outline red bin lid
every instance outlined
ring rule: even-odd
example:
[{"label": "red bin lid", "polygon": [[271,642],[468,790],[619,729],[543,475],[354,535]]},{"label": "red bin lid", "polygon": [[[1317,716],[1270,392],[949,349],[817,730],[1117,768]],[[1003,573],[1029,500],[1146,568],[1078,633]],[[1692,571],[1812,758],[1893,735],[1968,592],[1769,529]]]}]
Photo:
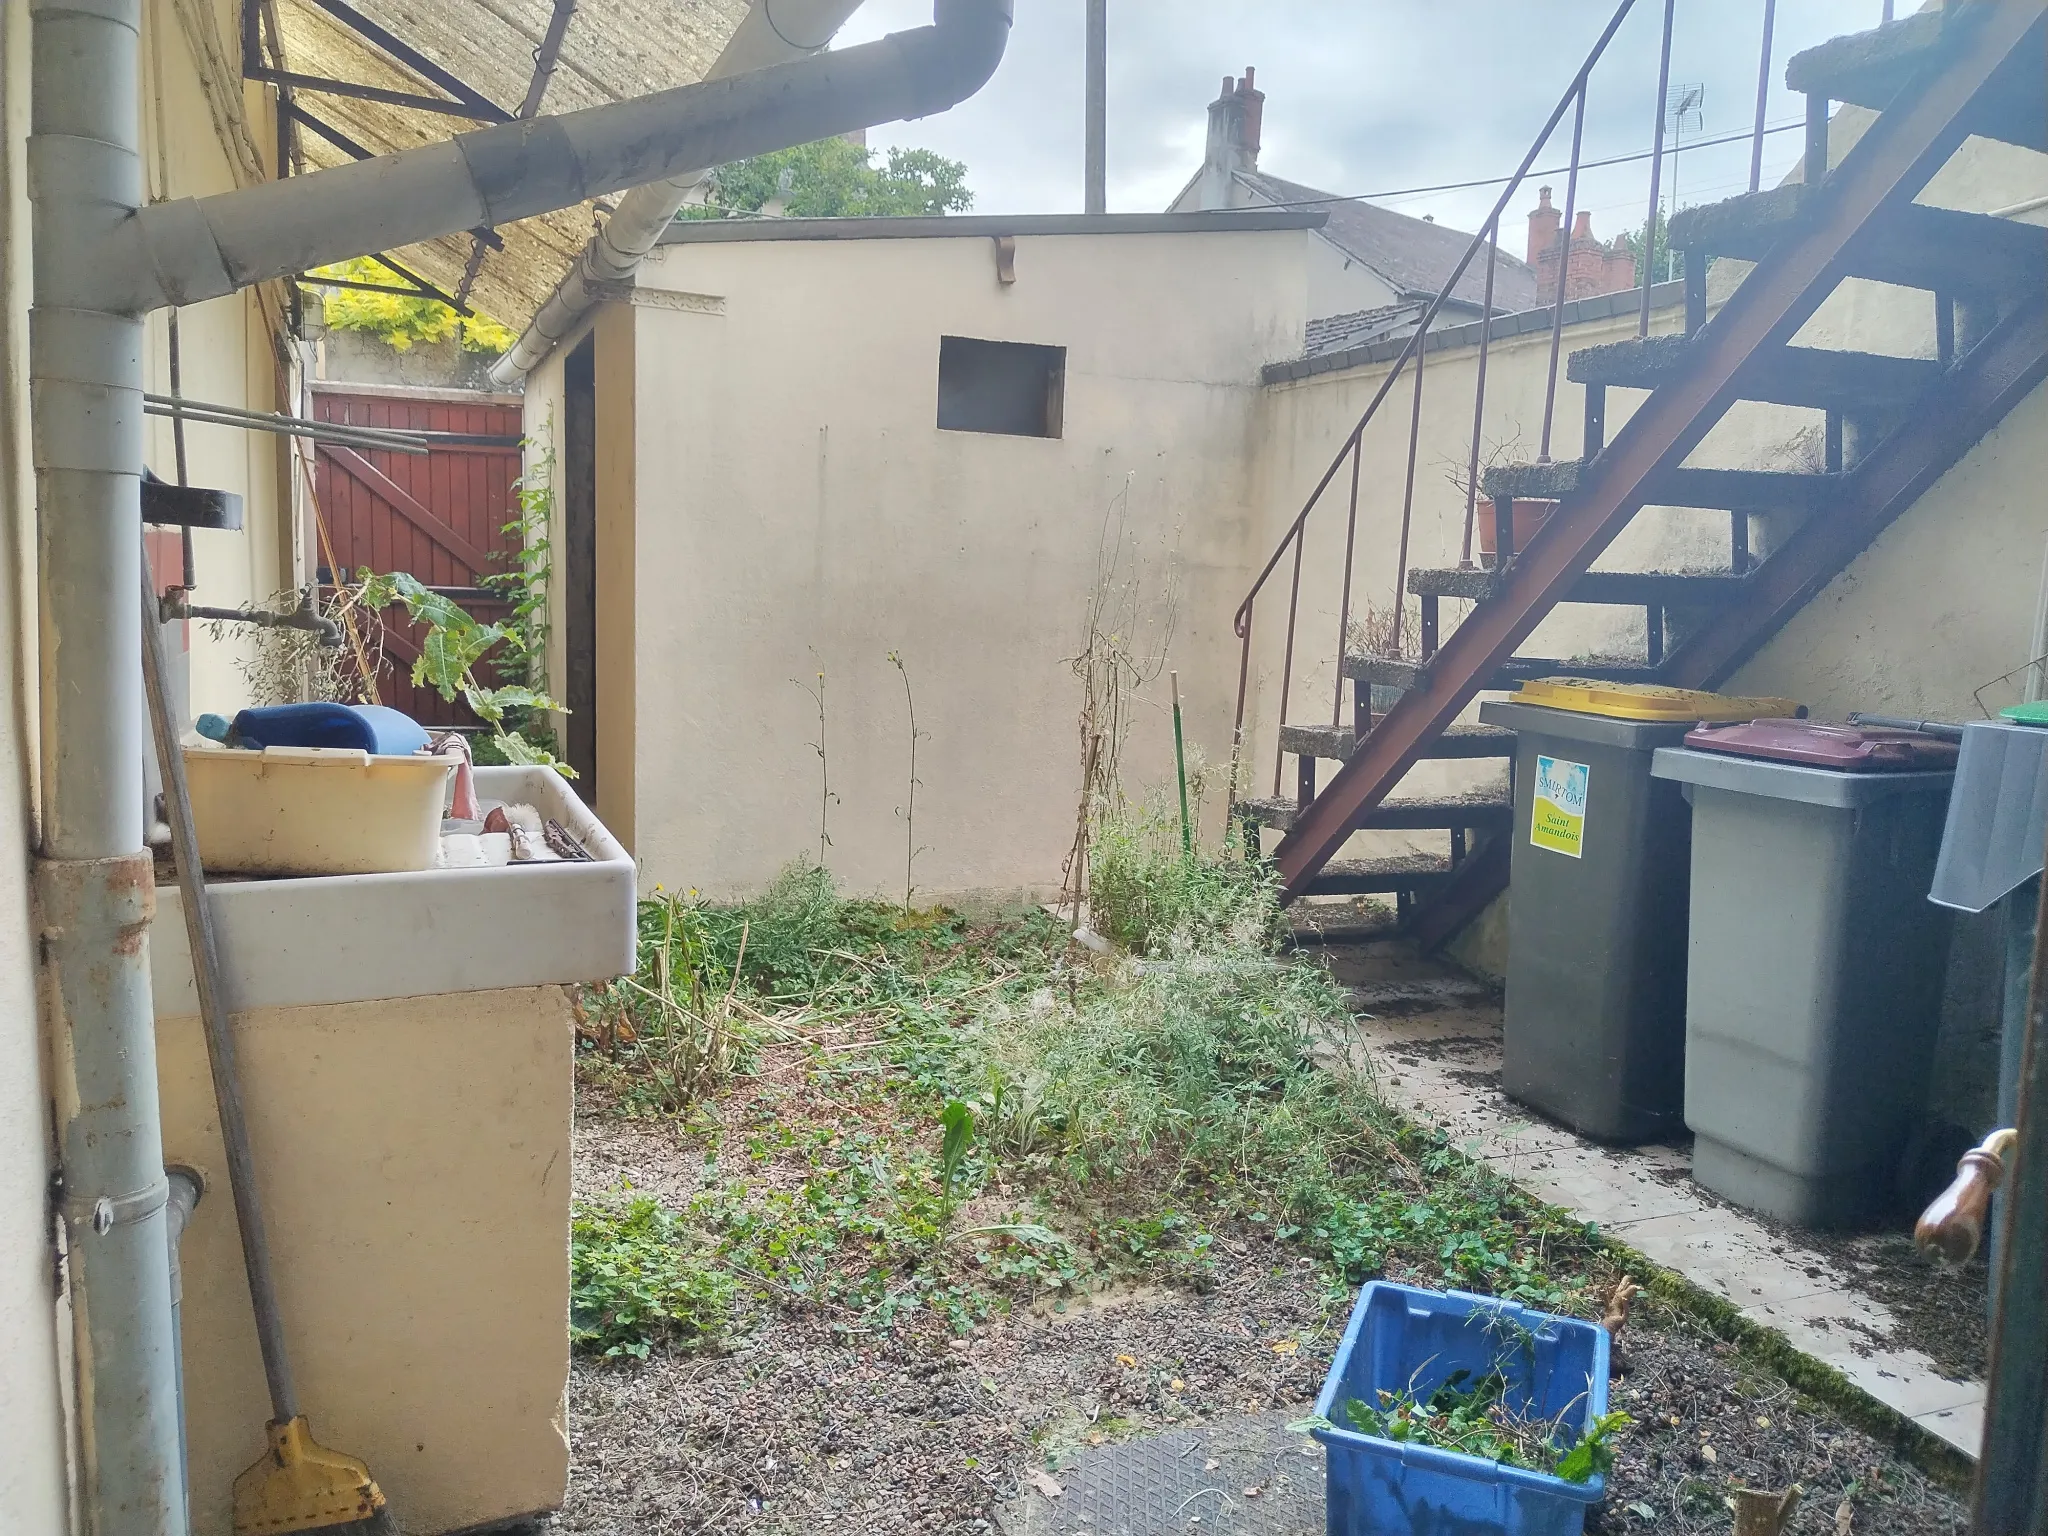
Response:
[{"label": "red bin lid", "polygon": [[1762,719],[1746,723],[1699,725],[1684,738],[1686,747],[1729,754],[1799,764],[1841,772],[1938,771],[1956,766],[1959,744],[1918,732],[1847,725],[1800,719]]}]

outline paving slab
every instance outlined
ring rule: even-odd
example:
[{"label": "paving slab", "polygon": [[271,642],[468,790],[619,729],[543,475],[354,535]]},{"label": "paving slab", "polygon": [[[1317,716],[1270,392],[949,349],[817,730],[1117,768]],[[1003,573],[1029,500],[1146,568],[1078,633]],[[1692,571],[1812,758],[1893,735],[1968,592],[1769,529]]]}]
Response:
[{"label": "paving slab", "polygon": [[1344,976],[1356,996],[1400,997],[1402,1006],[1359,1015],[1360,1047],[1384,1096],[1397,1108],[1440,1129],[1462,1150],[1543,1199],[1597,1224],[1649,1258],[1737,1306],[1750,1319],[1780,1331],[1793,1346],[1839,1370],[1867,1393],[1974,1457],[1981,1442],[1985,1384],[1946,1378],[1926,1355],[1884,1347],[1895,1321],[1887,1308],[1846,1281],[1828,1259],[1698,1189],[1690,1180],[1690,1150],[1682,1144],[1621,1149],[1590,1142],[1511,1101],[1500,1090],[1500,1010],[1493,996],[1447,981],[1433,992],[1414,960],[1403,960],[1392,977]]}]

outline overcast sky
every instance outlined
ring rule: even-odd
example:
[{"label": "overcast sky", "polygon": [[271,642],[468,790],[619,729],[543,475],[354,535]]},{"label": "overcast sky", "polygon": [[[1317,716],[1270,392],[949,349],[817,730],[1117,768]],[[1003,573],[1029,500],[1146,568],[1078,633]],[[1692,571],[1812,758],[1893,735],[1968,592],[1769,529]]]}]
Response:
[{"label": "overcast sky", "polygon": [[[1108,200],[1111,211],[1161,211],[1201,163],[1207,108],[1225,75],[1253,65],[1266,98],[1262,170],[1471,230],[1486,218],[1498,186],[1400,197],[1387,193],[1511,173],[1611,14],[1610,0],[1109,0]],[[1072,212],[1082,208],[1083,0],[1015,0],[1018,21],[998,75],[974,98],[940,117],[872,129],[871,146],[924,145],[966,163],[978,212]],[[1671,82],[1704,87],[1703,122],[1689,138],[1748,133],[1753,121],[1763,0],[1678,0]],[[1661,4],[1638,0],[1592,80],[1585,132],[1588,160],[1648,151],[1653,138]],[[1804,105],[1782,85],[1784,59],[1822,39],[1877,24],[1882,0],[1779,0],[1768,124],[1797,125]],[[1602,239],[1643,222],[1647,160],[1586,173],[1580,200]],[[1685,152],[1675,166],[1681,202],[1709,201],[1747,190],[1747,141]],[[931,0],[868,0],[840,36],[842,45],[930,22]],[[1797,161],[1802,134],[1793,125],[1766,138],[1766,185]],[[1560,166],[1569,158],[1569,117],[1537,168]],[[1506,247],[1518,246],[1530,195],[1511,205]]]}]

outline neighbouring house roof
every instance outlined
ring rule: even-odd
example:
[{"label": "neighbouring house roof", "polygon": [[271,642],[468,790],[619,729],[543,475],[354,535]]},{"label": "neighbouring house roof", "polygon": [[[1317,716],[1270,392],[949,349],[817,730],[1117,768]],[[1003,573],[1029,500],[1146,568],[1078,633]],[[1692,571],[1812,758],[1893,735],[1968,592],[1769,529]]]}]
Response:
[{"label": "neighbouring house roof", "polygon": [[763,241],[807,241],[1085,235],[1181,234],[1212,232],[1250,232],[1321,228],[1326,218],[1322,210],[1237,209],[1165,214],[953,215],[922,217],[741,218],[678,220],[660,236],[661,245]]},{"label": "neighbouring house roof", "polygon": [[1343,351],[1398,334],[1404,337],[1409,334],[1427,306],[1427,300],[1415,299],[1395,304],[1308,320],[1303,355],[1311,357]]},{"label": "neighbouring house roof", "polygon": [[[570,18],[539,112],[552,114],[612,103],[702,80],[749,11],[750,0],[580,0]],[[534,79],[536,58],[555,8],[551,0],[352,0],[354,9],[507,116],[517,113]],[[473,306],[519,331],[583,249],[594,229],[599,203],[585,203],[499,228],[470,291]],[[393,57],[312,0],[277,0],[283,68],[407,95],[454,98],[445,86]],[[437,143],[488,121],[302,88],[294,92],[295,105],[372,155]],[[464,233],[387,253],[441,289],[455,293],[472,258],[473,238]],[[305,169],[343,164],[355,156],[302,121],[294,125],[295,154]]]},{"label": "neighbouring house roof", "polygon": [[[1262,371],[1262,381],[1270,385],[1295,381],[1326,373],[1393,361],[1405,351],[1415,327],[1409,323],[1373,339],[1306,353],[1299,359],[1268,364]],[[1553,325],[1553,311],[1548,306],[1492,316],[1490,325],[1476,318],[1458,324],[1433,326],[1424,348],[1430,352],[1477,346],[1486,331],[1496,343],[1532,333],[1549,333]],[[1640,288],[1569,301],[1563,307],[1563,325],[1567,326],[1638,313],[1641,296]],[[1684,282],[1676,281],[1651,286],[1652,311],[1684,304]],[[1337,322],[1356,317],[1340,316],[1331,318]]]},{"label": "neighbouring house roof", "polygon": [[[1402,295],[1429,298],[1440,292],[1473,240],[1472,234],[1259,172],[1237,172],[1237,180],[1263,203],[1321,208],[1330,215],[1322,233],[1331,243],[1385,280]],[[1496,313],[1526,310],[1540,302],[1535,274],[1526,262],[1503,251],[1497,254],[1493,306]],[[1486,270],[1484,252],[1474,258],[1452,295],[1476,309],[1485,299]]]}]

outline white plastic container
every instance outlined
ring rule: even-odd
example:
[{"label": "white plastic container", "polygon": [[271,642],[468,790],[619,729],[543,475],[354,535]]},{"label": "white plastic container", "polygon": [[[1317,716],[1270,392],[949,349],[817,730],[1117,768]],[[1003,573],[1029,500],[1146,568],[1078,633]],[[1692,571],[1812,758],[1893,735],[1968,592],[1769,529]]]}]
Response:
[{"label": "white plastic container", "polygon": [[366,874],[428,870],[435,865],[452,760],[442,758],[375,755],[352,749],[271,747],[258,751],[188,747],[184,752],[201,861],[209,871],[291,875]]}]

